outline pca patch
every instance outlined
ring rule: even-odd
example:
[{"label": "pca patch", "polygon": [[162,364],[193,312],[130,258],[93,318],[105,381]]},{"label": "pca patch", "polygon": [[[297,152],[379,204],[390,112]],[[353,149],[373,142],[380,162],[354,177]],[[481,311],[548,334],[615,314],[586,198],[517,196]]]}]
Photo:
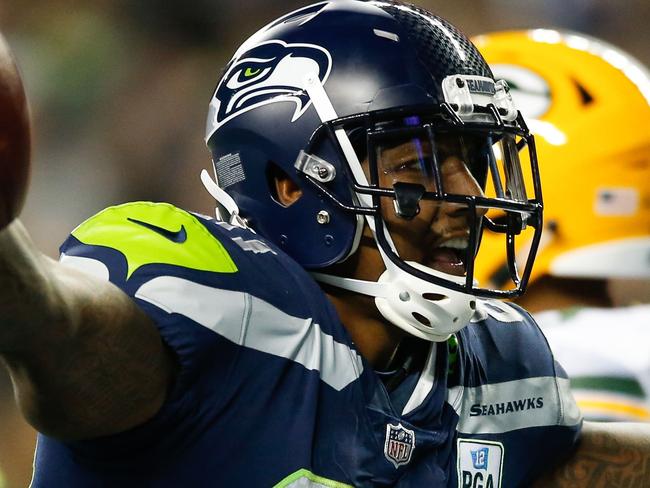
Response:
[{"label": "pca patch", "polygon": [[410,462],[413,451],[415,447],[415,434],[413,430],[406,429],[400,422],[397,425],[387,424],[384,452],[386,458],[397,468]]},{"label": "pca patch", "polygon": [[500,488],[501,486],[504,451],[503,444],[498,442],[482,441],[477,441],[459,438],[457,442],[457,462],[458,484],[458,488]]}]

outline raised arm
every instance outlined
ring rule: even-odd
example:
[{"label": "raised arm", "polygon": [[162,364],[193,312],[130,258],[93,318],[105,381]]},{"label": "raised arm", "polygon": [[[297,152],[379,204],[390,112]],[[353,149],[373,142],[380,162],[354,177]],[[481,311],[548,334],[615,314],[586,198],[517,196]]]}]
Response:
[{"label": "raised arm", "polygon": [[541,488],[562,488],[603,487],[634,488],[650,486],[650,424],[634,423],[607,423],[585,422],[580,444],[574,455],[565,463],[538,481],[535,486]]},{"label": "raised arm", "polygon": [[113,285],[66,267],[48,258],[35,249],[25,229],[18,220],[0,232],[0,354],[9,368],[15,387],[18,403],[27,420],[38,430],[51,436],[67,440],[88,438],[120,432],[141,423],[154,415],[163,403],[168,386],[173,379],[174,361],[172,353],[167,351],[153,323],[123,292]]},{"label": "raised arm", "polygon": [[161,406],[173,376],[174,358],[166,349],[152,321],[119,289],[107,282],[84,275],[46,257],[34,247],[24,227],[14,219],[20,211],[26,194],[30,163],[30,125],[26,99],[20,75],[7,44],[0,34],[0,356],[9,368],[20,408],[29,422],[42,432],[61,439],[82,439],[115,433],[136,425],[153,416]]}]

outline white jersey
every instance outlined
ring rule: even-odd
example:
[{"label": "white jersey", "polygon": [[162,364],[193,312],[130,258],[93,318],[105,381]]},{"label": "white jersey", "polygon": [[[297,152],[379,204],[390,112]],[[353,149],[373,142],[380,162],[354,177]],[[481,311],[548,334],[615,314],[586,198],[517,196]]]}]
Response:
[{"label": "white jersey", "polygon": [[575,308],[558,311],[546,311],[535,314],[535,318],[545,334],[556,359],[563,365],[571,380],[572,390],[586,420],[605,420],[650,421],[650,304],[618,308]]}]

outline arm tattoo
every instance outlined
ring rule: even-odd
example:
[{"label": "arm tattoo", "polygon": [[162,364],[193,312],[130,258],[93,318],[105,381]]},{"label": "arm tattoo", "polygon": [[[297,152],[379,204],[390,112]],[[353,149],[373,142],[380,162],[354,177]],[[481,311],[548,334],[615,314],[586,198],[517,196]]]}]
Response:
[{"label": "arm tattoo", "polygon": [[650,426],[633,424],[592,424],[586,428],[580,445],[572,458],[567,462],[538,482],[537,486],[564,488],[565,487],[616,488],[650,486]]}]

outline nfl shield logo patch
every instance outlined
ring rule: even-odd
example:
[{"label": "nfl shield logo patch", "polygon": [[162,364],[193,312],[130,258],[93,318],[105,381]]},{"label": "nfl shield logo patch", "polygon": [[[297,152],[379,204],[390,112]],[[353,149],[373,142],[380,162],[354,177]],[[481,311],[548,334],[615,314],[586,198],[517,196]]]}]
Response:
[{"label": "nfl shield logo patch", "polygon": [[397,425],[387,424],[384,452],[386,458],[397,468],[401,465],[407,464],[411,459],[412,453],[415,447],[415,435],[414,431],[407,429],[399,422]]}]

